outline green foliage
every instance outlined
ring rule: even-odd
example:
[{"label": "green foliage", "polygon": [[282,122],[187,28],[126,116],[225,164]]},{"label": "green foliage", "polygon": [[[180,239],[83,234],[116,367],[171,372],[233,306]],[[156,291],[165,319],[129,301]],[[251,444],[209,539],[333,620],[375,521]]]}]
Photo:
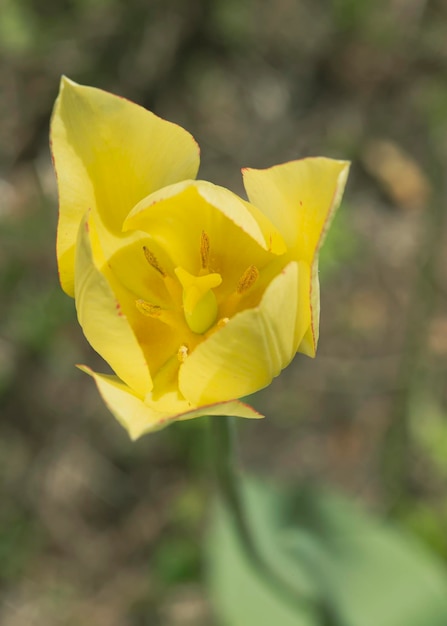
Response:
[{"label": "green foliage", "polygon": [[198,545],[189,538],[180,536],[176,537],[171,536],[159,544],[156,549],[154,557],[154,568],[159,578],[163,584],[167,586],[189,581],[197,578],[199,569],[199,552]]},{"label": "green foliage", "polygon": [[247,42],[247,37],[250,42],[252,28],[250,18],[251,3],[246,0],[218,0],[210,4],[212,15],[212,23],[219,36],[234,46],[240,46]]},{"label": "green foliage", "polygon": [[434,551],[447,561],[447,537],[445,532],[447,520],[447,501],[441,504],[440,511],[430,503],[411,504],[406,510],[401,511],[399,518],[403,525],[412,531],[419,537]]},{"label": "green foliage", "polygon": [[396,529],[372,519],[344,498],[316,489],[302,489],[293,493],[279,492],[256,483],[249,482],[245,486],[247,509],[255,538],[265,558],[278,576],[297,589],[297,606],[286,603],[249,559],[227,512],[221,506],[217,509],[208,552],[210,585],[217,610],[224,626],[269,626],[276,623],[285,626],[325,626],[329,624],[344,626],[444,626],[447,622],[447,574],[438,561],[413,539]]},{"label": "green foliage", "polygon": [[428,457],[442,478],[447,479],[447,415],[441,406],[429,398],[424,396],[416,399],[413,403],[411,414],[411,428],[414,439]]},{"label": "green foliage", "polygon": [[209,571],[212,595],[217,611],[225,626],[270,626],[277,623],[283,626],[316,626],[316,620],[304,605],[299,615],[296,607],[283,601],[282,597],[268,583],[247,556],[227,513],[222,508],[218,514],[211,538],[209,557]]},{"label": "green foliage", "polygon": [[400,28],[398,11],[392,10],[384,0],[375,1],[367,0],[334,0],[331,7],[334,20],[341,32],[348,33],[359,39],[369,41],[375,44],[385,45],[386,48],[392,48],[398,38]]},{"label": "green foliage", "polygon": [[0,517],[0,581],[9,581],[20,578],[28,562],[34,554],[38,546],[40,538],[34,524],[29,521],[23,511],[11,508],[4,512]]},{"label": "green foliage", "polygon": [[23,53],[29,51],[32,47],[35,36],[36,27],[35,16],[26,4],[19,2],[14,2],[11,0],[4,0],[0,14],[0,35],[1,47],[13,53]]},{"label": "green foliage", "polygon": [[155,548],[151,562],[152,567],[162,585],[167,587],[186,582],[198,580],[200,572],[200,554],[201,548],[198,536],[198,529],[203,516],[204,503],[202,490],[191,486],[180,493],[178,497],[172,501],[168,514],[169,533],[159,541]]}]

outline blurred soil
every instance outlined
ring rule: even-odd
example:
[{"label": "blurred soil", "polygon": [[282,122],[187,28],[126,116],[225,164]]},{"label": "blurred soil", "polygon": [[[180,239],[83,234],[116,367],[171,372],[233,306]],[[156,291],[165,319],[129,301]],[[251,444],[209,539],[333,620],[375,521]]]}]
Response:
[{"label": "blurred soil", "polygon": [[208,626],[213,622],[202,582],[200,555],[211,483],[206,440],[206,420],[180,424],[132,444],[103,406],[91,381],[73,366],[83,362],[101,370],[101,360],[89,349],[76,322],[73,302],[60,291],[55,263],[56,191],[48,147],[48,122],[61,74],[121,94],[186,127],[201,144],[201,177],[242,193],[240,167],[264,167],[303,156],[320,155],[351,159],[353,163],[347,193],[321,256],[322,313],[319,354],[315,361],[301,356],[252,402],[269,417],[259,422],[241,422],[241,455],[246,468],[288,480],[322,481],[346,491],[370,508],[395,516],[446,559],[447,483],[447,303],[446,188],[447,134],[447,1],[443,0],[372,1],[329,0],[167,0],[62,0],[0,0],[0,623],[4,626]]}]

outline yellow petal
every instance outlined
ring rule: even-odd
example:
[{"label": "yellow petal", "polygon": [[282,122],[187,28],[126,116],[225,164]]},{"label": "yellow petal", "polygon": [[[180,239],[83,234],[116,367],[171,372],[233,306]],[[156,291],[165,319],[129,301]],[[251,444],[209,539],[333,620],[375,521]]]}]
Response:
[{"label": "yellow petal", "polygon": [[258,306],[238,313],[222,328],[214,333],[198,346],[180,367],[179,378],[179,387],[184,396],[192,403],[200,405],[244,396],[254,392],[267,385],[291,361],[302,338],[298,333],[303,332],[309,323],[309,306],[302,306],[298,300],[299,290],[299,264],[293,261],[269,284]]},{"label": "yellow petal", "polygon": [[348,162],[324,158],[309,158],[286,163],[262,170],[247,168],[243,170],[244,185],[250,201],[264,213],[280,231],[286,242],[289,249],[294,251],[298,258],[307,261],[310,265],[321,242],[329,220],[340,201],[347,178],[349,166]]},{"label": "yellow petal", "polygon": [[222,284],[214,290],[219,306],[236,290],[240,278],[249,266],[255,265],[261,274],[285,248],[282,238],[272,227],[269,232],[268,219],[259,224],[242,200],[227,190],[202,181],[185,181],[166,188],[147,197],[135,207],[125,222],[124,229],[138,229],[147,233],[158,246],[165,251],[176,267],[181,267],[195,275],[200,275],[203,270],[203,237],[205,232],[207,249],[206,253],[208,269],[211,273],[219,273],[223,278]]},{"label": "yellow petal", "polygon": [[171,415],[183,413],[193,410],[195,407],[183,397],[179,390],[178,383],[178,373],[180,365],[180,361],[177,354],[172,355],[159,370],[154,378],[154,383],[153,390],[146,395],[144,401],[147,406],[158,412],[162,412]]},{"label": "yellow petal", "polygon": [[60,209],[57,248],[61,283],[67,293],[73,296],[74,247],[79,224],[86,210],[97,211],[105,225],[113,232],[120,233],[123,220],[133,206],[141,199],[156,190],[186,178],[195,178],[199,164],[199,151],[196,143],[190,134],[180,127],[159,118],[152,113],[129,101],[95,88],[81,86],[63,77],[51,122],[51,145],[58,181]]},{"label": "yellow petal", "polygon": [[312,321],[301,350],[311,356],[315,354],[318,338],[319,312],[319,296],[317,266],[317,255],[330,221],[341,200],[349,169],[349,162],[323,158],[310,158],[286,163],[263,170],[247,169],[243,170],[244,183],[250,202],[257,206],[273,223],[282,234],[293,257],[298,260],[302,260],[312,267],[311,295]]},{"label": "yellow petal", "polygon": [[[300,260],[299,264],[298,297],[298,307],[299,313],[296,318],[295,335],[294,341],[295,351],[303,352],[302,346],[308,332],[310,332],[313,307],[311,301],[311,278],[312,270],[306,262]],[[319,302],[319,289],[318,291],[318,304]],[[318,275],[316,279],[318,285]]]},{"label": "yellow petal", "polygon": [[[200,202],[203,206],[211,205],[248,234],[260,245],[265,248],[267,247],[261,228],[245,206],[244,201],[230,191],[206,181],[186,180],[160,190],[141,200],[133,209],[126,220],[124,230],[131,228],[144,228],[154,212],[169,211],[169,214],[183,212],[187,206],[187,219],[191,220],[198,216],[203,219],[202,214],[195,211],[194,203]],[[204,224],[201,229],[209,234],[209,224]],[[153,206],[161,202],[165,204],[155,207]],[[212,220],[207,216],[208,223]],[[179,205],[183,205],[179,210]]]},{"label": "yellow petal", "polygon": [[[145,356],[146,362],[153,376],[172,354],[176,353],[180,344],[194,345],[189,328],[184,320],[184,316],[179,311],[178,318],[179,324],[183,323],[183,329],[165,323],[160,319],[152,319],[141,312],[136,302],[142,300],[152,305],[159,306],[168,312],[167,317],[176,316],[172,310],[172,299],[166,285],[167,282],[160,273],[149,264],[146,258],[144,248],[149,247],[162,267],[173,273],[172,265],[161,249],[143,233],[139,232],[137,238],[129,243],[123,242],[112,257],[98,267],[101,273],[106,279],[121,306],[121,310],[130,325]],[[181,305],[181,285],[174,285],[178,290],[178,309]],[[96,230],[91,227],[90,234],[92,239]],[[170,280],[177,283],[176,279],[172,278]]]},{"label": "yellow petal", "polygon": [[283,255],[287,250],[287,246],[283,237],[279,231],[262,211],[249,202],[243,201],[246,208],[252,216],[253,216],[262,232],[268,250],[277,255]]},{"label": "yellow petal", "polygon": [[111,412],[127,431],[132,439],[136,439],[144,433],[161,428],[167,425],[168,421],[166,415],[162,413],[158,413],[144,404],[143,400],[128,386],[120,380],[117,376],[100,374],[93,371],[89,368],[85,366],[77,366],[84,372],[93,377],[100,393],[105,403]]},{"label": "yellow petal", "polygon": [[[319,335],[320,303],[320,288],[318,272],[318,257],[316,257],[311,270],[311,276],[309,282],[309,293],[307,297],[310,303],[311,317],[311,322],[304,335],[298,351],[312,358],[315,358]],[[305,296],[303,293],[302,295],[303,299]]]},{"label": "yellow petal", "polygon": [[104,402],[115,417],[128,432],[130,437],[134,440],[146,433],[157,430],[166,426],[173,421],[190,419],[208,415],[230,415],[248,418],[259,418],[264,416],[256,412],[253,408],[238,401],[232,401],[199,408],[188,412],[172,413],[157,411],[145,404],[143,400],[118,378],[115,376],[99,374],[84,366],[78,366],[82,371],[93,377]]},{"label": "yellow petal", "polygon": [[[133,209],[124,223],[124,230],[139,229],[149,232],[152,236],[161,240],[170,248],[182,248],[183,257],[177,260],[178,265],[184,267],[190,257],[189,246],[194,245],[194,253],[200,244],[203,230],[208,235],[211,248],[224,244],[231,250],[234,263],[234,253],[225,237],[236,226],[245,233],[263,249],[271,251],[271,239],[275,240],[276,253],[284,253],[285,247],[278,232],[271,226],[271,234],[268,230],[268,220],[264,217],[261,225],[256,219],[257,211],[253,207],[253,213],[247,208],[248,204],[236,195],[224,188],[205,181],[184,181],[160,190],[141,200]],[[197,227],[198,237],[190,236],[174,243],[168,238],[171,232],[184,234],[194,232]],[[197,257],[197,270],[201,268]]]},{"label": "yellow petal", "polygon": [[79,322],[87,339],[91,345],[109,364],[119,377],[137,392],[144,395],[153,387],[146,359],[139,345],[132,329],[104,275],[96,267],[93,259],[89,233],[93,234],[94,224],[87,214],[79,229],[78,241],[76,249],[75,290],[76,305]]}]

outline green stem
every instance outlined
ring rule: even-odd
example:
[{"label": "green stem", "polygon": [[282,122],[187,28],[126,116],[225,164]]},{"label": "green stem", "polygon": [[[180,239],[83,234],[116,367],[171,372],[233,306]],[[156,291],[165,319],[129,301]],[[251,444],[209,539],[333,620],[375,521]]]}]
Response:
[{"label": "green stem", "polygon": [[234,418],[224,416],[211,419],[211,428],[213,443],[213,455],[217,482],[221,497],[232,517],[239,536],[250,559],[259,567],[264,570],[265,565],[254,541],[244,506],[243,495],[240,488],[240,481],[235,466],[236,462],[234,453],[236,436]]},{"label": "green stem", "polygon": [[250,520],[245,507],[245,502],[239,472],[235,469],[236,463],[234,451],[235,445],[235,429],[234,418],[228,417],[212,417],[210,421],[212,444],[212,454],[217,482],[221,498],[231,516],[242,546],[255,569],[283,600],[301,612],[306,608],[314,611],[319,615],[322,626],[336,626],[336,623],[326,602],[322,598],[316,599],[310,598],[301,593],[284,578],[277,574],[275,570],[264,556],[256,541],[250,525]]}]

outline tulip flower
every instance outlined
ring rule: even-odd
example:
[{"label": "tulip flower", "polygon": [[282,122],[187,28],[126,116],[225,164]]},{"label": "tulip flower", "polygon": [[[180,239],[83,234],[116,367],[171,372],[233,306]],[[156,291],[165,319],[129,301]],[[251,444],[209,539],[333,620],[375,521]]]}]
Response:
[{"label": "tulip flower", "polygon": [[243,177],[248,201],[221,187],[196,178],[199,165],[199,148],[190,133],[133,103],[95,88],[81,86],[63,77],[51,121],[51,144],[59,191],[57,254],[61,286],[75,301],[78,320],[89,343],[109,365],[113,373],[102,374],[80,365],[81,370],[92,376],[106,405],[133,438],[177,420],[209,415],[261,416],[239,399],[268,385],[292,360],[297,351],[314,357],[318,341],[319,309],[318,252],[328,224],[341,199],[348,172],[348,162],[318,157],[293,161],[262,170],[243,169]]}]

